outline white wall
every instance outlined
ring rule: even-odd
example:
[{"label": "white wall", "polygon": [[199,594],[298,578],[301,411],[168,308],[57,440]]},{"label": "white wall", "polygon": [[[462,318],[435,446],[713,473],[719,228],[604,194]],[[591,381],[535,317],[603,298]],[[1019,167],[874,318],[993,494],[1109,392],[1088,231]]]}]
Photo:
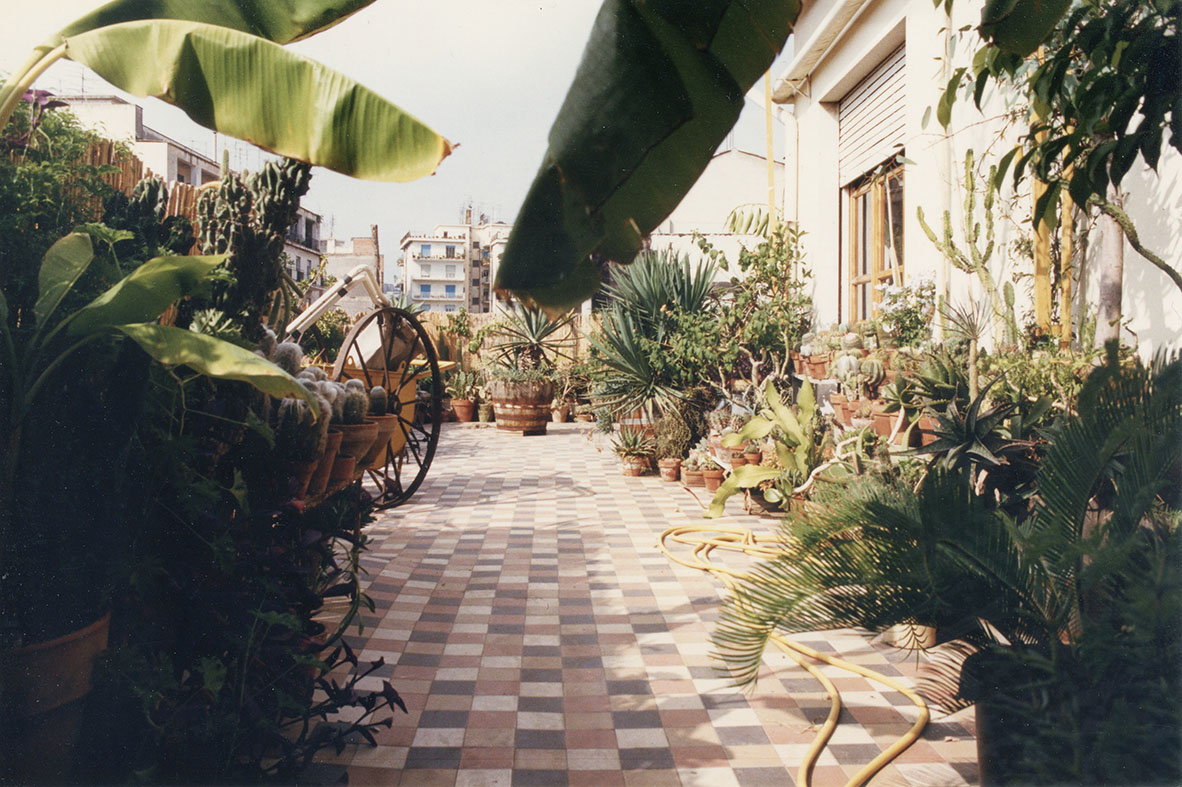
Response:
[{"label": "white wall", "polygon": [[[941,236],[944,210],[951,213],[954,240],[963,247],[963,166],[967,150],[974,150],[981,177],[1017,139],[1016,130],[1002,141],[1000,115],[1008,100],[993,87],[987,90],[984,113],[963,97],[955,106],[948,134],[935,121],[936,106],[949,74],[942,60],[949,38],[945,31],[979,23],[980,3],[956,3],[950,20],[928,0],[871,0],[813,70],[794,102],[797,132],[788,134],[787,194],[800,196],[786,203],[787,211],[806,233],[801,244],[815,277],[814,300],[820,324],[848,318],[848,254],[843,237],[845,197],[837,180],[837,105],[843,96],[901,42],[906,46],[905,84],[907,92],[905,154],[913,163],[904,168],[904,265],[908,282],[922,276],[934,278],[954,301],[982,295],[977,279],[952,268],[923,232],[916,214],[921,207],[930,226]],[[1127,207],[1146,244],[1177,267],[1182,267],[1182,158],[1171,151],[1163,154],[1157,175],[1139,165],[1126,177]],[[1124,304],[1128,341],[1139,340],[1144,355],[1182,335],[1182,293],[1130,248],[1126,248]],[[1029,234],[1030,193],[1015,196],[1006,192],[998,204],[1012,205],[1009,218],[997,220],[993,267],[994,281],[1015,280],[1015,274],[1030,274],[1030,263],[1016,253],[1016,240]],[[820,2],[807,5],[797,26],[798,49],[810,37],[836,3]],[[1015,286],[1019,319],[1033,308],[1029,276],[1019,275]],[[969,36],[957,43],[952,66],[967,65],[979,42]],[[1091,304],[1096,303],[1096,260],[1089,256],[1084,272],[1083,290]],[[929,106],[931,117],[925,128],[923,121]],[[979,198],[976,221],[982,220]]]}]

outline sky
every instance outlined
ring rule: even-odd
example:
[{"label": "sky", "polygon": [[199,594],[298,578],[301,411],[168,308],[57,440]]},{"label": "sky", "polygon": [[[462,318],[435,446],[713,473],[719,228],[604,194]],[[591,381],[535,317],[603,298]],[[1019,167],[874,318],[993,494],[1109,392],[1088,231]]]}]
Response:
[{"label": "sky", "polygon": [[[369,236],[371,224],[377,224],[389,272],[405,232],[429,232],[436,224],[460,221],[465,204],[495,220],[512,222],[546,150],[546,136],[573,77],[600,3],[594,0],[379,0],[340,24],[291,48],[347,74],[422,120],[458,146],[433,176],[408,183],[372,183],[314,168],[311,188],[302,205],[323,216],[322,237]],[[34,45],[101,2],[97,0],[55,0],[51,3],[25,4],[0,29],[0,71],[18,68]],[[228,143],[190,121],[181,111],[155,99],[140,99],[121,94],[144,107],[144,124],[210,156]],[[51,69],[36,85],[49,90],[110,94],[119,92],[79,66],[65,61]],[[749,101],[736,133],[736,146],[759,153],[763,150],[762,111]],[[257,170],[263,156],[245,143],[231,143],[231,167]]]}]

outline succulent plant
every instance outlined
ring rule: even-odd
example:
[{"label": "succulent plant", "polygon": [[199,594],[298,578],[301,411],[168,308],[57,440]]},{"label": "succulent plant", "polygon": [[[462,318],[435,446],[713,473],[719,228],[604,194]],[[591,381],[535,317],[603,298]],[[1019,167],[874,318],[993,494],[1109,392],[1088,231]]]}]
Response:
[{"label": "succulent plant", "polygon": [[265,358],[269,360],[273,358],[278,345],[277,335],[269,328],[265,328],[256,346],[260,354]]},{"label": "succulent plant", "polygon": [[275,441],[276,452],[286,460],[303,463],[312,461],[320,456],[324,451],[327,432],[326,420],[321,418],[319,423],[312,410],[304,400],[284,399],[279,405],[276,416]]},{"label": "succulent plant", "polygon": [[864,345],[862,336],[855,332],[849,331],[844,334],[841,341],[843,349],[849,350],[856,349],[863,349]]},{"label": "succulent plant", "polygon": [[276,347],[272,360],[279,367],[292,376],[299,374],[303,359],[303,351],[298,343],[284,341]]},{"label": "succulent plant", "polygon": [[363,390],[354,389],[346,390],[343,396],[338,399],[342,402],[341,424],[362,424],[369,407],[369,394]]},{"label": "succulent plant", "polygon": [[860,365],[860,358],[855,355],[846,353],[840,356],[834,363],[833,371],[840,379],[858,373]]},{"label": "succulent plant", "polygon": [[875,358],[868,358],[861,361],[860,368],[860,372],[865,379],[867,385],[871,388],[877,389],[885,379],[886,373],[885,366],[882,360]]},{"label": "succulent plant", "polygon": [[365,391],[365,383],[359,379],[348,379],[344,384],[346,391],[356,390]]},{"label": "succulent plant", "polygon": [[369,413],[374,416],[382,416],[387,414],[388,394],[386,390],[383,386],[377,385],[369,390]]}]

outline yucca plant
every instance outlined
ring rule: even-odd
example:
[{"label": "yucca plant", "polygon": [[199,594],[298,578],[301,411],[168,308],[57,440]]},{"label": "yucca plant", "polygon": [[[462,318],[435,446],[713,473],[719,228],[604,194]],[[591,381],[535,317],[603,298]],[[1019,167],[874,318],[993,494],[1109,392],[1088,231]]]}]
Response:
[{"label": "yucca plant", "polygon": [[[980,651],[966,662],[962,686],[981,704],[1037,726],[1051,719],[1064,726],[1025,746],[1012,767],[1026,768],[1025,762],[1055,763],[1069,782],[1176,782],[1179,773],[1177,692],[1182,592],[1178,570],[1180,509],[1182,505],[1182,363],[1158,361],[1150,367],[1121,368],[1112,347],[1107,365],[1092,373],[1080,398],[1079,415],[1064,415],[1049,433],[1030,507],[1023,512],[1003,512],[966,482],[965,468],[934,467],[918,489],[890,477],[868,476],[821,494],[820,504],[789,519],[781,530],[783,555],[758,565],[727,602],[715,638],[720,654],[741,683],[754,682],[770,634],[853,627],[877,630],[905,622],[933,626],[940,641],[961,639]],[[1027,770],[1003,778],[1033,779]],[[1140,704],[1148,709],[1139,715],[1126,712]],[[1122,675],[1134,679],[1121,689]]]}]

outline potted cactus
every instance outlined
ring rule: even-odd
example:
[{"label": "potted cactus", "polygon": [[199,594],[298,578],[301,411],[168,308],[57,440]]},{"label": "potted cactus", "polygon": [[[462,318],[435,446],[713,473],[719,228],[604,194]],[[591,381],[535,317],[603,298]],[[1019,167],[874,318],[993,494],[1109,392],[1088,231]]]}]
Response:
[{"label": "potted cactus", "polygon": [[389,394],[383,386],[377,384],[368,391],[368,414],[364,420],[377,424],[377,435],[372,445],[358,463],[359,469],[371,469],[386,463],[386,450],[392,436],[399,427],[399,415],[387,413]]},{"label": "potted cactus", "polygon": [[447,384],[447,390],[451,397],[451,405],[457,420],[461,422],[470,422],[474,420],[477,401],[477,388],[480,380],[476,371],[457,370],[453,374]]},{"label": "potted cactus", "polygon": [[[360,381],[350,381],[344,385],[335,382],[321,385],[336,392],[331,402],[332,410],[332,425],[343,434],[339,452],[341,456],[353,458],[357,462],[363,458],[372,446],[377,437],[378,431],[377,423],[365,420],[369,406],[369,395]],[[338,477],[342,474],[334,469],[333,476]]]},{"label": "potted cactus", "polygon": [[275,450],[280,459],[280,468],[286,476],[294,480],[294,498],[302,498],[306,495],[311,478],[321,463],[327,443],[328,431],[328,419],[324,417],[318,418],[306,401],[288,398],[282,400],[276,410],[275,439]]},{"label": "potted cactus", "polygon": [[640,476],[652,471],[652,460],[656,450],[656,441],[643,430],[623,427],[612,440],[613,451],[620,457],[623,474],[627,476]]}]

